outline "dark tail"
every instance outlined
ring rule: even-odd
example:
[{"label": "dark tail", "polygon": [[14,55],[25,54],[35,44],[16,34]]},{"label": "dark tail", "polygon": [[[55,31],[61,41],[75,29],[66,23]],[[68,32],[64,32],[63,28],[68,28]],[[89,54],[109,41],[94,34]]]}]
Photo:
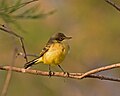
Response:
[{"label": "dark tail", "polygon": [[24,66],[25,70],[26,69],[35,64],[38,60],[39,59],[34,59],[34,60],[27,62]]}]

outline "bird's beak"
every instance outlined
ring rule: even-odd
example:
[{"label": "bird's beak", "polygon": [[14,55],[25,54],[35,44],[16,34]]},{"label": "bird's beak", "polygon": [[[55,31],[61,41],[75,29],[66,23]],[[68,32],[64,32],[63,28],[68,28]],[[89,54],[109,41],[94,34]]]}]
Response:
[{"label": "bird's beak", "polygon": [[67,37],[64,39],[72,39],[72,37]]}]

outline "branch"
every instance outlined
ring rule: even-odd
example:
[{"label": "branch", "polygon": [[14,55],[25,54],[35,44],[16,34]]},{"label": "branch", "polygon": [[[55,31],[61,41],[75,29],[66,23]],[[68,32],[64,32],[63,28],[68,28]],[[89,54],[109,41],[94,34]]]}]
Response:
[{"label": "branch", "polygon": [[[27,58],[28,56],[33,57],[39,57],[39,55],[33,54],[26,54]],[[21,52],[19,52],[18,51],[17,56],[20,56],[25,57],[25,54]]]},{"label": "branch", "polygon": [[105,0],[106,2],[115,8],[119,11],[120,11],[120,6],[119,6],[110,0]]},{"label": "branch", "polygon": [[25,55],[24,56],[24,57],[26,61],[27,63],[28,61],[27,55],[25,47],[23,40],[23,38],[20,38],[21,46]]},{"label": "branch", "polygon": [[[111,65],[103,67],[102,67],[95,69],[89,71],[83,74],[78,78],[81,79],[85,78],[85,77],[90,75],[93,74],[103,71],[109,70],[115,68],[119,68],[120,67],[120,63]],[[120,11],[120,6],[119,6],[110,0],[105,0],[107,3],[111,5],[119,11]]]},{"label": "branch", "polygon": [[9,68],[10,67],[7,73],[7,74],[3,88],[1,94],[1,96],[6,96],[9,84],[10,84],[10,82],[12,75],[12,67],[15,63],[15,59],[17,51],[17,49],[15,48],[12,59],[12,63],[11,61]]},{"label": "branch", "polygon": [[[16,72],[25,73],[36,75],[47,76],[49,76],[49,72],[42,71],[38,70],[26,69],[16,67],[12,67],[12,69],[11,70]],[[52,71],[51,76],[59,77],[68,78],[76,79],[80,79],[80,76],[84,74],[82,73],[69,73],[69,77],[67,73],[65,74],[62,72],[53,72]],[[91,74],[90,74],[85,77],[87,78],[96,78],[102,80],[106,80],[120,82],[120,78],[114,78],[101,75]],[[0,66],[0,70],[5,70],[6,71],[10,70],[10,66]]]},{"label": "branch", "polygon": [[6,32],[16,37],[20,40],[21,46],[24,53],[25,54],[24,57],[27,63],[28,61],[26,50],[25,48],[23,39],[25,39],[23,37],[10,30],[4,25],[1,25],[0,23],[0,30],[3,30],[1,31]]},{"label": "branch", "polygon": [[99,72],[109,70],[115,68],[119,68],[120,67],[120,63],[116,63],[118,64],[114,64],[102,67],[95,69],[89,71],[80,76],[79,79],[81,79],[85,77],[91,75],[89,74],[94,74]]},{"label": "branch", "polygon": [[0,30],[1,30],[10,34],[16,36],[14,37],[22,38],[24,38],[14,32],[10,30],[4,25],[0,24]]}]

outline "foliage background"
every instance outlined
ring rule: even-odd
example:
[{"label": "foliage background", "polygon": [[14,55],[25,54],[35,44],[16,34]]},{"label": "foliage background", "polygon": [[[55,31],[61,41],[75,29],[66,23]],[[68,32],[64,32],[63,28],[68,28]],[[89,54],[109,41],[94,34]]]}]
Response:
[{"label": "foliage background", "polygon": [[[41,51],[48,39],[53,33],[58,32],[64,32],[66,35],[74,37],[70,42],[71,50],[70,52],[62,64],[62,66],[66,71],[71,72],[85,72],[89,70],[114,63],[120,62],[120,29],[119,25],[120,19],[119,20],[120,13],[115,9],[111,6],[107,4],[104,0],[64,0],[39,0],[39,1],[26,6],[13,14],[22,13],[26,9],[32,6],[38,6],[38,13],[47,13],[54,10],[56,11],[52,14],[48,15],[38,18],[34,19],[16,18],[17,23],[18,25],[8,22],[7,23],[12,29],[19,34],[24,37],[25,45],[26,49],[28,53],[37,54]],[[111,96],[116,95],[114,96],[119,96],[119,92],[120,86],[117,82],[105,81],[94,79],[73,80],[66,78],[59,78],[53,77],[51,78],[40,76],[31,75],[29,74],[13,73],[11,81],[8,89],[7,96],[34,96],[32,95],[39,96],[85,96]],[[1,31],[0,32],[0,65],[9,65],[11,61],[13,53],[14,47],[18,47],[21,52],[21,48],[17,39],[10,35]],[[100,73],[109,76],[113,76],[120,77],[120,69],[110,70],[111,71],[102,72]],[[6,75],[6,71],[0,71],[0,92],[1,92],[5,79]],[[25,60],[21,57],[17,57],[15,66],[23,67]],[[31,67],[34,69],[38,69],[48,71],[48,66],[41,64]],[[8,1],[10,0],[4,0],[10,5],[15,4],[14,0]],[[55,71],[61,71],[57,67],[53,67],[52,70]],[[1,17],[0,24],[6,23]],[[119,5],[120,5],[120,0],[113,0]],[[33,59],[33,57],[30,57],[29,60]],[[22,0],[23,2],[29,0]]]}]

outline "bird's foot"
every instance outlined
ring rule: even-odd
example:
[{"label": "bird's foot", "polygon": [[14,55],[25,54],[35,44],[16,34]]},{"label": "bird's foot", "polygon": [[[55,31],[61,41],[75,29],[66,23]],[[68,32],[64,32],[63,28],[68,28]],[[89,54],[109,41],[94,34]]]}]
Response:
[{"label": "bird's foot", "polygon": [[64,72],[64,75],[68,75],[66,76],[69,77],[69,72]]},{"label": "bird's foot", "polygon": [[49,71],[49,76],[48,74],[49,78],[52,76],[52,71]]}]

